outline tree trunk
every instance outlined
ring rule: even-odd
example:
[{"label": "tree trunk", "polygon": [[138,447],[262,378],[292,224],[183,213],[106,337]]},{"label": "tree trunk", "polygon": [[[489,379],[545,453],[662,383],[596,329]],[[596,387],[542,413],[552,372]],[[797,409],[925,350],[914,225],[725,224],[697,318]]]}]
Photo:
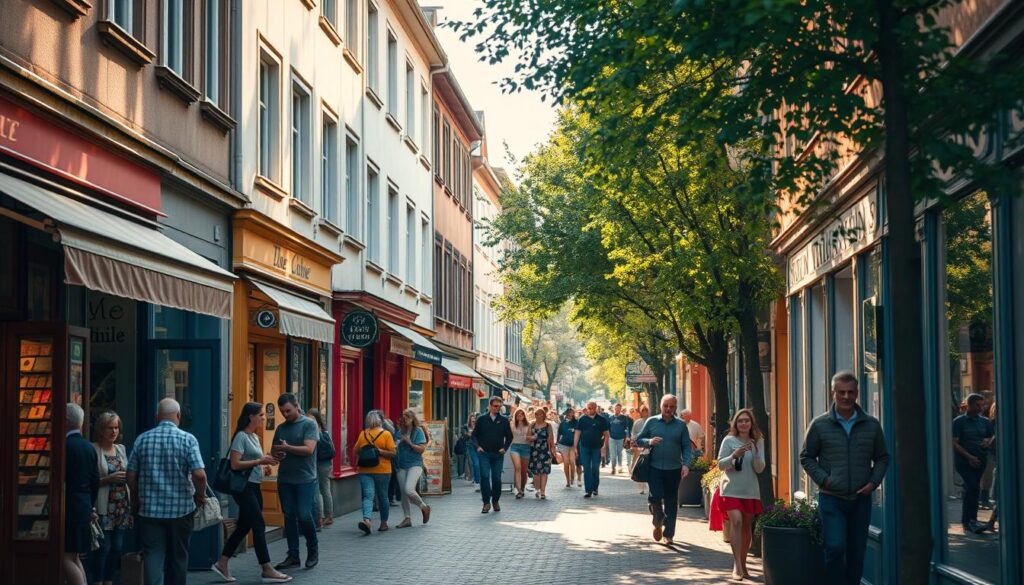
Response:
[{"label": "tree trunk", "polygon": [[764,438],[764,455],[766,464],[765,468],[758,476],[758,480],[762,502],[767,505],[774,501],[774,487],[771,464],[771,428],[765,402],[764,379],[760,367],[758,340],[758,327],[755,309],[744,300],[751,298],[745,286],[741,284],[741,293],[739,297],[745,305],[740,312],[739,318],[740,334],[739,340],[742,350],[748,402],[753,409],[755,418]]},{"label": "tree trunk", "polygon": [[894,537],[901,545],[897,557],[900,583],[927,583],[929,578],[932,547],[928,459],[925,431],[925,394],[923,370],[920,249],[915,237],[914,199],[911,186],[908,104],[905,83],[907,72],[900,60],[899,11],[893,0],[876,0],[879,13],[879,36],[876,48],[881,69],[885,133],[885,155],[886,207],[888,218],[888,280],[891,307],[888,311],[891,335],[891,387],[889,393],[893,414],[895,438],[894,460],[890,471],[899,470],[896,500],[905,504],[898,507],[898,520]]},{"label": "tree trunk", "polygon": [[707,356],[707,367],[712,391],[714,396],[715,420],[714,455],[717,455],[720,444],[727,433],[729,426],[729,414],[728,373],[727,369],[728,359],[728,344],[724,332],[715,330],[707,333],[710,349]]}]

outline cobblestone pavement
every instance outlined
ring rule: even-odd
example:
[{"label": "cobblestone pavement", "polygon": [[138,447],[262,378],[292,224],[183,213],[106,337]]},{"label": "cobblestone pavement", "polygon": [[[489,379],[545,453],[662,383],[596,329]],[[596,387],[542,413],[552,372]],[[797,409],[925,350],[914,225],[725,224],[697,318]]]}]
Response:
[{"label": "cobblestone pavement", "polygon": [[[312,570],[293,569],[294,583],[341,584],[411,583],[415,585],[529,582],[535,584],[557,583],[599,585],[643,583],[730,583],[731,561],[728,545],[721,540],[721,533],[708,531],[700,509],[681,509],[674,548],[653,543],[645,496],[638,495],[636,486],[624,476],[602,476],[600,497],[584,500],[582,488],[566,488],[553,473],[547,500],[535,499],[531,491],[518,502],[505,491],[501,499],[502,512],[482,515],[480,496],[462,480],[455,480],[454,494],[427,499],[433,510],[429,525],[422,526],[414,509],[414,527],[398,530],[393,528],[401,519],[401,507],[391,507],[390,531],[382,534],[375,531],[368,537],[358,531],[359,512],[337,518],[333,526],[320,532],[320,564]],[[232,571],[239,583],[258,583],[260,574],[252,551],[232,560]],[[194,572],[189,574],[189,584],[218,583],[218,578],[213,572]],[[283,540],[270,544],[271,559],[276,563],[283,559],[286,549]],[[757,582],[761,582],[760,560],[750,557],[749,568]]]}]

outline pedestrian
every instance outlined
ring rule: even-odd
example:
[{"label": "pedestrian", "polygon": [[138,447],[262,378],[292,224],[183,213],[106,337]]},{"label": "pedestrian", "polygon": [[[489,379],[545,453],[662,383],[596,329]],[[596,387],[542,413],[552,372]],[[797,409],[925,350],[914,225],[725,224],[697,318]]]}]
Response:
[{"label": "pedestrian", "polygon": [[985,400],[983,395],[975,393],[967,397],[967,408],[965,413],[955,418],[952,423],[952,434],[954,453],[954,466],[963,481],[964,489],[961,506],[961,523],[965,534],[976,532],[979,527],[978,520],[979,501],[981,481],[987,465],[988,452],[994,441],[994,426],[990,420],[981,414]]},{"label": "pedestrian", "polygon": [[77,403],[66,403],[66,414],[67,432],[65,442],[64,527],[65,533],[62,563],[64,572],[69,585],[87,585],[87,576],[80,557],[91,552],[92,538],[91,522],[96,518],[94,507],[100,485],[97,454],[90,442],[81,435],[84,418],[84,410]]},{"label": "pedestrian", "polygon": [[685,423],[675,416],[678,402],[673,394],[665,394],[660,401],[660,416],[652,417],[647,420],[637,439],[638,445],[651,449],[648,477],[648,500],[654,523],[653,538],[657,543],[663,539],[666,544],[673,545],[678,505],[677,502],[679,482],[689,474],[689,466],[692,459],[691,445]]},{"label": "pedestrian", "polygon": [[680,412],[680,416],[687,426],[691,442],[691,446],[694,458],[702,456],[704,449],[704,443],[706,435],[702,427],[697,421],[693,420],[690,409],[684,409]]},{"label": "pedestrian", "polygon": [[[979,507],[983,509],[989,510],[993,509],[995,496],[993,489],[995,482],[996,452],[995,454],[996,446],[994,439],[989,445],[987,452],[987,463],[984,469],[980,482],[980,488]],[[989,404],[987,408],[983,410],[992,425],[994,430],[996,423],[996,404],[993,399]],[[994,518],[994,513],[989,518]]]},{"label": "pedestrian", "polygon": [[376,500],[380,517],[379,532],[387,531],[389,514],[388,490],[392,474],[392,460],[397,454],[393,435],[383,427],[383,418],[378,411],[371,411],[365,416],[364,429],[358,437],[353,449],[359,473],[363,518],[358,524],[359,529],[366,535],[371,534],[371,525],[374,502]]},{"label": "pedestrian", "polygon": [[801,465],[810,478],[819,486],[818,509],[821,520],[827,582],[832,585],[859,584],[862,576],[871,510],[871,494],[880,484],[890,463],[882,428],[878,420],[868,414],[857,404],[858,380],[850,371],[839,371],[832,377],[831,384],[834,405],[828,412],[813,419],[806,433],[800,456]]},{"label": "pedestrian", "polygon": [[99,487],[95,502],[96,513],[104,536],[100,543],[100,548],[91,553],[88,573],[91,582],[111,585],[118,580],[125,536],[133,527],[130,496],[126,479],[128,459],[125,446],[116,442],[120,436],[121,421],[116,412],[106,411],[99,414],[94,424],[96,440],[93,444],[97,458],[97,471],[99,478]]},{"label": "pedestrian", "polygon": [[313,515],[315,497],[318,487],[316,456],[319,431],[316,422],[303,415],[295,395],[287,392],[278,397],[278,410],[286,421],[277,426],[274,434],[271,452],[279,461],[277,480],[278,495],[284,519],[284,530],[287,542],[287,557],[274,567],[279,570],[302,566],[299,554],[299,533],[304,536],[307,550],[306,569],[311,569],[318,564],[318,541]]},{"label": "pedestrian", "polygon": [[556,449],[562,458],[562,463],[566,481],[566,488],[571,488],[575,481],[581,481],[580,477],[576,474],[577,465],[576,458],[576,450],[573,445],[577,419],[574,409],[570,408],[566,409],[564,419],[560,423],[557,430],[557,442]]},{"label": "pedestrian", "polygon": [[275,457],[264,453],[257,432],[266,424],[262,403],[248,402],[243,407],[237,420],[229,450],[229,461],[232,470],[249,474],[243,493],[232,495],[238,507],[238,518],[234,529],[224,544],[220,558],[210,569],[228,582],[236,580],[231,576],[229,564],[230,559],[246,536],[251,532],[257,561],[261,567],[261,580],[265,583],[282,583],[291,581],[292,577],[278,571],[272,566],[266,540],[261,483],[270,472],[270,466],[279,464]]},{"label": "pedestrian", "polygon": [[[629,469],[631,474],[633,465],[640,453],[641,449],[637,443],[637,439],[649,417],[650,410],[646,404],[643,404],[638,411],[638,418],[634,423],[631,435],[631,450],[632,456]],[[642,482],[634,482],[638,487],[640,495],[644,495],[646,483]]]},{"label": "pedestrian", "polygon": [[574,434],[574,446],[579,448],[579,454],[582,462],[584,479],[585,499],[598,495],[600,467],[601,459],[607,454],[608,436],[608,421],[597,413],[597,402],[591,401],[587,403],[586,414],[579,419]]},{"label": "pedestrian", "polygon": [[[610,423],[611,417],[610,413],[605,410],[603,406],[598,406],[598,415],[605,419],[605,421]],[[601,467],[607,467],[609,462],[609,450],[606,448],[601,454]]]},{"label": "pedestrian", "polygon": [[613,408],[613,414],[608,418],[609,428],[609,453],[608,457],[611,467],[611,472],[613,475],[617,474],[617,470],[623,468],[623,454],[624,442],[630,435],[633,425],[633,420],[628,416],[622,412],[622,404],[616,403]]},{"label": "pedestrian", "polygon": [[426,524],[430,520],[431,507],[425,504],[416,490],[422,477],[424,463],[422,455],[427,445],[427,439],[415,411],[407,408],[402,414],[398,427],[400,439],[397,446],[398,481],[403,491],[401,502],[404,518],[395,528],[402,528],[411,527],[410,504],[414,504],[420,509],[423,523]]},{"label": "pedestrian", "polygon": [[478,414],[474,412],[469,415],[466,429],[467,433],[466,446],[467,453],[472,473],[471,480],[475,487],[475,491],[480,492],[480,469],[481,462],[479,453],[477,451],[477,442],[474,436],[475,429],[477,422]]},{"label": "pedestrian", "polygon": [[514,498],[522,500],[527,481],[531,444],[533,438],[530,432],[530,423],[526,411],[520,408],[513,412],[512,427],[513,438],[511,446],[511,455],[514,471],[513,483],[517,492]]},{"label": "pedestrian", "polygon": [[535,422],[530,428],[530,435],[532,439],[530,447],[529,466],[532,473],[536,497],[540,499],[546,499],[546,488],[552,465],[553,454],[555,450],[554,434],[551,426],[547,420],[547,412],[543,409],[538,409],[535,413]]},{"label": "pedestrian", "polygon": [[157,426],[138,436],[129,455],[127,478],[132,507],[137,519],[143,559],[143,572],[146,585],[185,585],[187,579],[188,553],[195,510],[204,505],[207,491],[207,478],[202,456],[196,436],[180,429],[181,407],[173,398],[164,398],[158,403],[156,415]]},{"label": "pedestrian", "polygon": [[480,460],[481,496],[483,503],[481,513],[489,513],[493,507],[495,512],[500,512],[501,478],[505,452],[512,445],[513,435],[511,425],[507,418],[499,414],[503,404],[501,397],[493,396],[489,400],[487,414],[477,418],[473,436],[477,444],[476,450]]},{"label": "pedestrian", "polygon": [[718,467],[724,472],[719,482],[720,509],[728,515],[732,537],[730,541],[733,554],[733,579],[749,578],[746,563],[752,539],[753,517],[763,511],[757,475],[765,469],[764,440],[751,409],[744,408],[737,411],[733,417],[727,436],[723,439],[718,457]]},{"label": "pedestrian", "polygon": [[452,450],[455,456],[455,476],[460,479],[465,479],[472,483],[472,478],[470,466],[468,460],[468,455],[466,446],[468,434],[468,425],[462,425],[458,430],[455,443]]},{"label": "pedestrian", "polygon": [[[391,465],[391,474],[388,485],[387,492],[388,507],[395,507],[399,505],[402,490],[397,477],[397,465]],[[376,411],[382,419],[382,427],[390,433],[395,444],[397,446],[400,437],[397,428],[393,421],[387,417],[383,411],[378,409]],[[425,435],[427,430],[424,428]]]},{"label": "pedestrian", "polygon": [[317,408],[311,408],[308,412],[309,417],[317,424],[319,434],[318,438],[316,454],[318,489],[315,499],[316,509],[315,520],[317,527],[333,525],[333,494],[331,476],[333,469],[333,460],[336,454],[332,439],[327,429],[327,425],[322,413]]}]

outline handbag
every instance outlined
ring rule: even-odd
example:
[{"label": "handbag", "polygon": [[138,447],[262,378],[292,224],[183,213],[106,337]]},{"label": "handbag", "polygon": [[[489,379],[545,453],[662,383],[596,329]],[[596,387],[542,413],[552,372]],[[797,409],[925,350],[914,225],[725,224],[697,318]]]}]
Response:
[{"label": "handbag", "polygon": [[99,524],[98,520],[92,519],[89,524],[90,532],[90,551],[93,552],[100,548],[104,539],[104,534],[102,529]]},{"label": "handbag", "polygon": [[202,505],[197,507],[193,516],[193,531],[197,532],[216,525],[220,525],[223,520],[220,503],[213,491],[207,488],[206,493],[206,497]]},{"label": "handbag", "polygon": [[253,468],[249,468],[244,470],[234,470],[231,465],[229,456],[220,459],[212,484],[213,489],[219,492],[231,495],[239,495],[244,492],[252,472]]},{"label": "handbag", "polygon": [[[375,443],[385,431],[381,431],[376,437],[360,448],[358,456],[357,466],[361,468],[370,468],[377,467],[380,463],[380,453]],[[364,430],[364,438],[368,438],[368,434]]]},{"label": "handbag", "polygon": [[639,483],[645,483],[648,481],[650,472],[650,450],[642,450],[634,460],[634,462],[630,472],[632,480]]}]

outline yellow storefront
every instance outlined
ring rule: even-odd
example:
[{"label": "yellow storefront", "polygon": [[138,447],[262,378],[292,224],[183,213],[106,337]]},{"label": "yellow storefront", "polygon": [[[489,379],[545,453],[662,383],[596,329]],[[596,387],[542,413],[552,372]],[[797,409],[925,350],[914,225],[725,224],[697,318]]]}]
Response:
[{"label": "yellow storefront", "polygon": [[[241,210],[233,217],[233,269],[241,278],[235,283],[232,331],[232,391],[229,397],[232,429],[244,403],[251,401],[262,403],[267,413],[266,427],[262,431],[263,448],[269,453],[274,431],[284,420],[277,410],[277,399],[282,393],[290,392],[296,395],[303,410],[316,407],[326,411],[329,392],[331,346],[336,324],[324,306],[331,306],[331,267],[343,261],[340,255],[321,247],[268,217],[253,210]],[[272,474],[271,480],[263,483],[265,519],[268,525],[281,526],[283,522],[276,492],[276,475]]]}]

